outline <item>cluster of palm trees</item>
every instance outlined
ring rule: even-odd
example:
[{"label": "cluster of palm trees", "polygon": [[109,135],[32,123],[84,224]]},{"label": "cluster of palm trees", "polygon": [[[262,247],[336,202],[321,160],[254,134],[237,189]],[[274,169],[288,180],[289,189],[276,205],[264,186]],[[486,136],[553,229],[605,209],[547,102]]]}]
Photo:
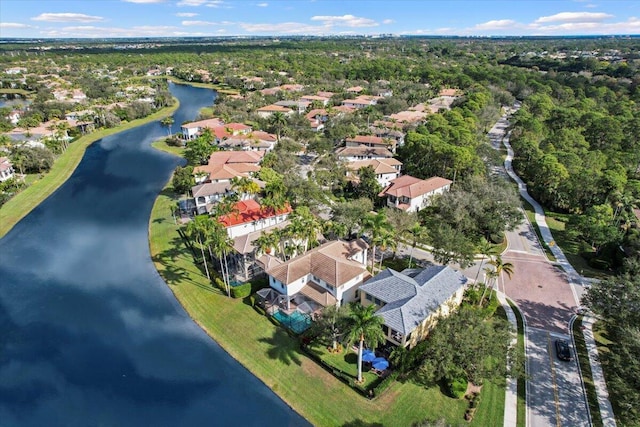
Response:
[{"label": "cluster of palm trees", "polygon": [[186,225],[185,233],[189,237],[196,248],[200,250],[205,271],[208,279],[211,280],[211,275],[209,270],[207,258],[205,255],[205,249],[207,250],[212,263],[217,260],[219,264],[223,282],[228,296],[230,296],[230,272],[228,262],[228,256],[233,249],[233,242],[224,226],[215,218],[208,215],[198,215]]},{"label": "cluster of palm trees", "polygon": [[270,253],[275,250],[274,255],[280,256],[285,260],[290,259],[314,247],[318,244],[318,233],[322,230],[322,226],[319,220],[311,212],[307,206],[298,206],[289,217],[289,224],[283,228],[263,233],[254,243],[259,253]]},{"label": "cluster of palm trees", "polygon": [[[370,237],[370,243],[372,247],[371,264],[371,271],[374,272],[376,251],[379,247],[382,250],[390,249],[395,250],[398,242],[397,239],[399,237],[394,234],[393,229],[384,211],[381,210],[376,213],[370,213],[364,218],[363,225],[363,230],[369,233]],[[382,265],[383,258],[381,255],[379,269]]]}]

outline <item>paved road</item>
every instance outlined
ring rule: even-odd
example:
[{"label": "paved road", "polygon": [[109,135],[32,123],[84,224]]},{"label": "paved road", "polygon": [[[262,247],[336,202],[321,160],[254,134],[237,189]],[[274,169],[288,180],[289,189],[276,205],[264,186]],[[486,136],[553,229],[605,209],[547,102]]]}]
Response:
[{"label": "paved road", "polygon": [[544,330],[528,327],[527,332],[527,361],[530,380],[527,387],[528,419],[528,426],[562,426],[581,427],[590,425],[587,415],[587,409],[582,390],[581,381],[576,359],[568,362],[558,360],[555,349],[554,341],[559,338],[570,340],[569,335],[553,334]]}]

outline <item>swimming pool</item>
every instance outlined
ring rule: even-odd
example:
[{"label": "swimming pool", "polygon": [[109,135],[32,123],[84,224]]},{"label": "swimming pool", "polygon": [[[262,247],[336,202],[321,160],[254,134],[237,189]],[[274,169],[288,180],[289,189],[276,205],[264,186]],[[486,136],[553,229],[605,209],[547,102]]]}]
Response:
[{"label": "swimming pool", "polygon": [[298,311],[293,311],[290,315],[280,310],[279,310],[274,313],[273,317],[279,321],[283,325],[292,330],[296,333],[299,334],[303,332],[311,326],[311,320],[309,316],[305,314]]}]

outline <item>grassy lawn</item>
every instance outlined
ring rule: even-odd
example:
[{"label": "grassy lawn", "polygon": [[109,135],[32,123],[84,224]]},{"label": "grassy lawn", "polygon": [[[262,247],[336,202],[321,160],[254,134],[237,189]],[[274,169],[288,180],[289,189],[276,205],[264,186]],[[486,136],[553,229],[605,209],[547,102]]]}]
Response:
[{"label": "grassy lawn", "polygon": [[[594,337],[597,345],[599,356],[611,352],[610,346],[615,345],[615,342],[609,338],[609,334],[607,330],[606,325],[603,321],[596,321],[593,326]],[[616,420],[620,426],[620,419],[619,415],[623,411],[617,403],[619,401],[618,397],[615,393],[616,390],[611,387],[608,387],[609,397]],[[601,364],[605,378],[605,380],[613,378],[615,377],[610,371],[611,367],[606,363],[601,363]]]},{"label": "grassy lawn", "polygon": [[0,208],[0,237],[4,236],[15,224],[37,206],[65,182],[80,162],[87,147],[97,140],[124,130],[136,127],[148,122],[159,120],[170,115],[178,108],[179,104],[176,99],[175,105],[161,110],[145,118],[132,121],[115,128],[107,129],[102,129],[82,137],[70,144],[68,149],[58,157],[50,171],[27,188],[13,197]]},{"label": "grassy lawn", "polygon": [[1,89],[0,90],[0,94],[18,94],[24,96],[26,96],[31,94],[34,93],[23,89],[17,89],[3,88]]},{"label": "grassy lawn", "polygon": [[184,147],[179,147],[166,144],[166,137],[164,137],[155,141],[150,145],[155,148],[159,150],[167,152],[178,156],[182,156],[185,149]]},{"label": "grassy lawn", "polygon": [[597,399],[597,395],[593,381],[592,373],[587,350],[582,331],[582,316],[579,316],[573,324],[573,330],[572,330],[575,341],[577,356],[584,384],[592,420],[592,425],[595,427],[601,427],[603,424]]},{"label": "grassy lawn", "polygon": [[[526,378],[519,378],[517,384],[517,427],[526,427]],[[522,315],[516,305],[511,300],[507,300],[515,315],[517,322],[517,352],[524,358],[525,354],[524,329],[524,324]]]},{"label": "grassy lawn", "polygon": [[[208,282],[202,271],[195,266],[192,257],[177,233],[170,211],[173,201],[166,190],[157,198],[150,220],[150,248],[156,267],[172,291],[194,320],[228,352],[309,421],[318,426],[337,426],[349,423],[380,423],[384,425],[408,426],[426,418],[434,419],[443,418],[453,425],[469,425],[463,419],[467,401],[448,398],[436,387],[427,389],[410,382],[395,382],[379,397],[371,401],[361,396],[327,372],[300,351],[298,342],[242,301],[228,299]],[[504,388],[487,383],[482,393],[482,399],[472,426],[502,425],[504,406]]]}]

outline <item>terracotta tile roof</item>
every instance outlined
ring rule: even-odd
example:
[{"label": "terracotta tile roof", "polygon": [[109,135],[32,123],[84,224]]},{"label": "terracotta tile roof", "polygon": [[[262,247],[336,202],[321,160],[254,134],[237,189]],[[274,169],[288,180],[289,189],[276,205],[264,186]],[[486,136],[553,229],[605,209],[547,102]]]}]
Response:
[{"label": "terracotta tile roof", "polygon": [[197,185],[192,187],[191,191],[194,198],[201,196],[207,196],[215,194],[223,194],[231,190],[231,182],[223,182],[221,183],[206,183]]},{"label": "terracotta tile roof", "polygon": [[315,95],[305,95],[300,98],[301,100],[312,101],[318,101],[325,102],[330,100],[328,99],[330,98],[321,96]]},{"label": "terracotta tile roof", "polygon": [[349,162],[346,166],[350,169],[356,171],[369,166],[373,167],[376,174],[386,174],[399,173],[399,168],[397,169],[393,166],[402,166],[402,163],[396,159],[390,158],[388,159],[371,159]]},{"label": "terracotta tile roof", "polygon": [[278,266],[268,270],[267,273],[284,284],[288,285],[308,274],[312,274],[327,283],[337,287],[353,279],[366,271],[365,265],[350,259],[355,255],[365,250],[369,246],[361,239],[348,242],[339,240],[328,242]]},{"label": "terracotta tile roof", "polygon": [[223,126],[224,124],[222,120],[215,118],[208,119],[194,122],[192,122],[183,124],[182,127],[190,129],[191,128],[209,128],[213,129],[219,126]]},{"label": "terracotta tile roof", "polygon": [[234,207],[236,211],[230,214],[221,216],[217,219],[226,227],[237,225],[260,220],[292,212],[292,207],[288,205],[276,212],[270,208],[263,208],[259,203],[252,199],[240,201],[235,204]]},{"label": "terracotta tile roof", "polygon": [[243,163],[252,163],[257,165],[262,159],[265,153],[264,152],[242,151],[218,151],[212,153],[209,159],[208,165],[220,164]]},{"label": "terracotta tile roof", "polygon": [[456,89],[450,88],[446,88],[441,90],[440,89],[439,95],[442,96],[457,96],[459,93],[460,92]]},{"label": "terracotta tile roof", "polygon": [[318,96],[327,98],[331,98],[334,94],[333,92],[323,91],[318,91],[317,94]]},{"label": "terracotta tile roof", "polygon": [[389,118],[398,122],[411,123],[417,122],[425,119],[429,115],[425,112],[419,111],[403,111],[390,115]]},{"label": "terracotta tile roof", "polygon": [[393,153],[386,148],[382,147],[374,147],[359,146],[355,147],[340,147],[334,152],[340,157],[365,156],[393,158]]},{"label": "terracotta tile roof", "polygon": [[12,165],[8,158],[4,157],[0,157],[0,171],[2,171],[9,170],[12,166]]},{"label": "terracotta tile roof", "polygon": [[364,89],[363,87],[359,86],[353,86],[355,87],[350,87],[346,89],[347,92],[358,93],[363,91]]},{"label": "terracotta tile roof", "polygon": [[402,176],[391,181],[391,182],[379,195],[380,197],[389,195],[397,197],[405,196],[412,199],[431,192],[451,184],[453,181],[439,177],[432,177],[427,180],[423,180],[407,175]]},{"label": "terracotta tile roof", "polygon": [[280,112],[287,113],[292,112],[292,110],[288,108],[273,104],[271,105],[267,105],[256,110],[259,112]]},{"label": "terracotta tile roof", "polygon": [[387,142],[383,140],[383,138],[371,135],[359,135],[352,138],[347,138],[345,142],[352,142],[362,144],[371,144],[387,146]]}]

